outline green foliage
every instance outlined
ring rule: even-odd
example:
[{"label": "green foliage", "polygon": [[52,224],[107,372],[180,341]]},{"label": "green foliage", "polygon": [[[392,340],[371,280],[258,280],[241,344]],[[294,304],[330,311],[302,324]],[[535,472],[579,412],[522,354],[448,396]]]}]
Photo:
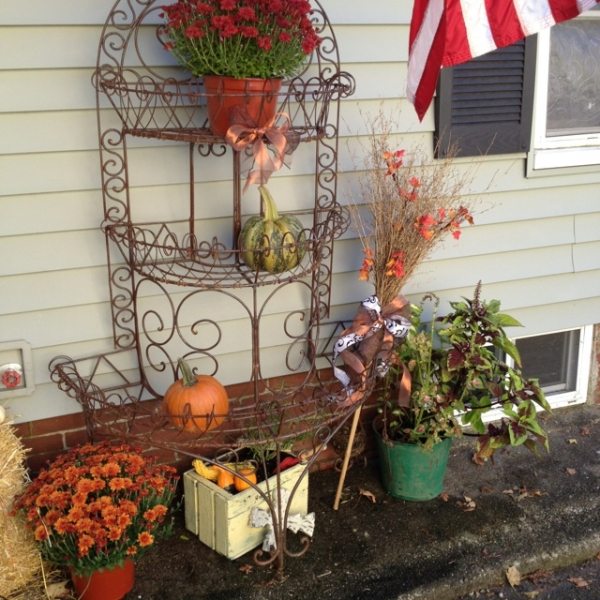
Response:
[{"label": "green foliage", "polygon": [[[450,303],[452,311],[444,317],[436,318],[438,299],[430,295],[425,297],[420,306],[412,306],[411,330],[397,352],[397,363],[389,372],[381,393],[381,409],[384,425],[384,437],[431,446],[447,437],[462,434],[459,423],[470,428],[478,437],[475,458],[476,462],[485,462],[499,447],[524,445],[533,451],[540,445],[548,449],[548,439],[538,421],[536,408],[551,410],[537,380],[525,378],[521,370],[521,360],[516,346],[507,336],[504,327],[521,325],[511,316],[500,312],[499,300],[484,301],[480,299],[480,284],[477,285],[473,299]],[[411,375],[411,388],[408,406],[403,405],[398,391],[406,371]],[[485,424],[483,418],[485,413],[500,406],[504,415],[500,422]],[[430,324],[422,323],[423,304],[426,300],[434,302],[434,316]],[[512,367],[498,357],[499,351],[515,360]]]}]

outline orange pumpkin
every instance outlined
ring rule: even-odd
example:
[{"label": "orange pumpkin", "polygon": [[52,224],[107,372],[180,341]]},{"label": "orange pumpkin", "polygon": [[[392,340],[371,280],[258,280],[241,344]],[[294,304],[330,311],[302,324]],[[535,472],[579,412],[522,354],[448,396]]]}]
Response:
[{"label": "orange pumpkin", "polygon": [[167,390],[164,397],[164,403],[166,411],[170,416],[170,420],[172,424],[189,432],[205,432],[217,427],[224,421],[229,409],[229,401],[227,393],[223,385],[214,377],[207,375],[198,375],[194,376],[188,364],[180,357],[178,364],[182,378],[174,382]]}]

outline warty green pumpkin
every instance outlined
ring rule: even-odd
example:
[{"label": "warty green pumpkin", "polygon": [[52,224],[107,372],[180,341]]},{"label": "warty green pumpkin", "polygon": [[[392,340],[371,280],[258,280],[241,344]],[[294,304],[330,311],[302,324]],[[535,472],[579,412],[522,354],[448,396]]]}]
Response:
[{"label": "warty green pumpkin", "polygon": [[263,216],[258,215],[250,217],[243,226],[238,242],[241,259],[250,269],[266,271],[272,273],[279,273],[292,269],[298,265],[304,255],[306,238],[301,222],[295,217],[291,215],[280,215],[273,198],[266,186],[259,186],[263,209]]}]

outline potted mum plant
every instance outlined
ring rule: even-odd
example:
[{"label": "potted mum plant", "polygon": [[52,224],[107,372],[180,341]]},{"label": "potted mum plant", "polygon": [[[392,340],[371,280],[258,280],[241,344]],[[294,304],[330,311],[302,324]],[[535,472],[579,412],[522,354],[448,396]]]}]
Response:
[{"label": "potted mum plant", "polygon": [[311,20],[311,3],[307,0],[247,0],[242,3],[231,0],[180,0],[164,7],[165,24],[162,28],[164,45],[193,76],[203,78],[207,96],[210,128],[217,135],[226,135],[231,111],[243,101],[244,110],[257,126],[262,126],[273,118],[277,105],[277,96],[283,79],[297,74],[321,41]]},{"label": "potted mum plant", "polygon": [[[430,324],[422,322],[423,304],[411,307],[411,325],[406,337],[395,353],[395,363],[388,373],[380,392],[380,417],[374,422],[384,488],[393,496],[409,500],[428,500],[437,496],[442,490],[444,475],[452,438],[462,434],[465,425],[478,437],[474,458],[479,464],[487,460],[501,447],[523,445],[534,451],[540,445],[548,449],[548,439],[537,419],[537,409],[551,410],[537,381],[523,377],[518,349],[505,332],[505,327],[521,325],[516,319],[500,311],[500,301],[485,301],[481,299],[481,282],[476,287],[473,298],[451,303],[451,313],[436,319],[438,299],[429,294],[423,301],[432,301],[434,308]],[[484,423],[483,416],[493,409],[501,409],[502,417],[499,422]],[[505,354],[512,358],[512,367],[503,358]]]},{"label": "potted mum plant", "polygon": [[171,528],[170,510],[178,478],[173,467],[156,464],[155,459],[141,453],[141,449],[118,443],[104,442],[76,447],[59,456],[46,468],[42,469],[37,477],[14,502],[14,510],[24,515],[39,545],[42,557],[52,563],[69,569],[75,590],[80,600],[119,600],[134,586],[134,560]]}]

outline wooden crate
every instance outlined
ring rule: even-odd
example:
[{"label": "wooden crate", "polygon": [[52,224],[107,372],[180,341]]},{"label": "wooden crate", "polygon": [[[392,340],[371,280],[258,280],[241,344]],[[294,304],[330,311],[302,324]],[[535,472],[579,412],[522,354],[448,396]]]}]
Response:
[{"label": "wooden crate", "polygon": [[[199,476],[193,469],[183,474],[184,490],[185,518],[186,528],[198,536],[201,541],[219,553],[231,559],[237,558],[262,544],[266,528],[254,528],[249,525],[250,511],[255,506],[267,510],[267,505],[256,490],[251,488],[235,494],[231,494],[207,479]],[[292,499],[289,514],[308,514],[308,474],[300,483]],[[280,479],[282,487],[290,491],[305,469],[305,465],[298,464],[281,472]],[[276,485],[276,475],[268,480],[269,490],[274,490]],[[263,481],[257,485],[262,491],[267,492],[267,482]]]}]

